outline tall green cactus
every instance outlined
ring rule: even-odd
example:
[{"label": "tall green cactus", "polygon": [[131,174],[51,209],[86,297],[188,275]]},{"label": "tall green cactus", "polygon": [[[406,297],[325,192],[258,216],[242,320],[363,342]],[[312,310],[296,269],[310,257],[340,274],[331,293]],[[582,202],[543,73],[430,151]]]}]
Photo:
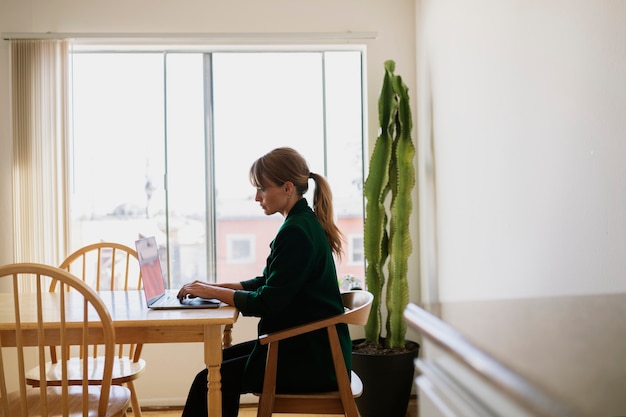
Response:
[{"label": "tall green cactus", "polygon": [[[409,226],[409,220],[412,209],[412,199],[411,192],[415,184],[415,172],[413,163],[415,148],[411,137],[412,119],[408,90],[401,77],[394,75],[396,62],[389,60],[384,63],[385,74],[378,104],[380,133],[377,139],[371,156],[368,175],[364,186],[366,201],[366,212],[364,228],[364,251],[367,264],[366,269],[366,281],[368,289],[375,295],[368,322],[365,327],[365,338],[367,342],[377,344],[381,338],[382,325],[381,302],[383,289],[386,283],[386,301],[387,313],[385,342],[387,348],[405,348],[406,324],[403,317],[403,312],[408,303],[408,258],[412,250]],[[389,276],[385,280],[384,267],[386,263]],[[391,202],[387,201],[391,193]]]}]

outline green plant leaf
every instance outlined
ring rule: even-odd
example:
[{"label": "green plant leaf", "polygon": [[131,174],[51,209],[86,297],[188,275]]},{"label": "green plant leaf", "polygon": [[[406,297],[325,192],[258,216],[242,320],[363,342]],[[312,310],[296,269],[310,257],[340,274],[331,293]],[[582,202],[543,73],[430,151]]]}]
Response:
[{"label": "green plant leaf", "polygon": [[411,136],[412,124],[408,90],[399,76],[394,79],[394,88],[399,98],[398,112],[396,116],[397,132],[393,147],[395,164],[394,169],[390,174],[394,179],[389,181],[392,185],[392,200],[390,208],[390,223],[389,246],[390,258],[388,266],[389,276],[387,283],[387,292],[386,301],[388,313],[386,326],[387,332],[386,343],[389,348],[405,348],[406,324],[403,313],[409,301],[408,282],[408,258],[412,251],[412,246],[409,225],[412,208],[412,197],[411,192],[415,185],[415,172],[413,162],[415,154],[415,149]]},{"label": "green plant leaf", "polygon": [[[382,325],[381,301],[383,288],[387,284],[386,296],[387,314],[386,329],[387,333],[386,340],[388,347],[404,348],[406,325],[403,316],[404,309],[408,303],[408,258],[412,250],[409,226],[409,221],[412,208],[411,191],[415,184],[415,175],[413,161],[415,150],[411,137],[412,122],[408,89],[400,77],[394,75],[395,62],[389,59],[385,64],[385,74],[378,104],[380,132],[375,144],[370,161],[368,175],[364,188],[366,200],[366,212],[364,228],[364,252],[367,263],[366,270],[366,281],[368,289],[374,294],[374,300],[368,321],[365,327],[365,337],[367,342],[378,343],[381,337]],[[385,281],[384,267],[387,262],[388,277]],[[391,193],[391,203],[386,202]],[[387,213],[387,203],[390,211]]]},{"label": "green plant leaf", "polygon": [[387,238],[387,215],[384,205],[385,196],[389,193],[389,183],[388,168],[390,161],[393,138],[391,134],[393,127],[391,114],[395,112],[396,102],[392,82],[392,74],[386,70],[378,104],[380,132],[370,159],[368,175],[364,185],[364,190],[366,201],[366,214],[364,222],[364,254],[367,260],[366,273],[367,289],[375,295],[369,318],[365,328],[365,337],[368,342],[378,343],[379,338],[382,327],[381,304],[383,286],[385,282],[383,268],[388,256]]}]

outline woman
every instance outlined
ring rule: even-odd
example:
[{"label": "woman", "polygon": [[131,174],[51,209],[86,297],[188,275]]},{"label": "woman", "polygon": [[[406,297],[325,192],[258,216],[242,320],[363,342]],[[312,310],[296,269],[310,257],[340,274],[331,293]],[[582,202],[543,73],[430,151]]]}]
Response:
[{"label": "woman", "polygon": [[[257,189],[255,198],[267,216],[279,212],[285,219],[270,246],[270,251],[262,276],[236,283],[214,284],[198,281],[184,285],[178,295],[179,299],[189,295],[195,297],[214,298],[238,308],[243,315],[260,317],[258,328],[259,335],[303,324],[342,313],[343,309],[333,255],[341,256],[342,236],[334,222],[331,189],[323,176],[310,172],[307,163],[301,155],[291,148],[277,148],[255,161],[250,170],[250,181]],[[326,332],[322,330],[317,332],[296,337],[281,342],[277,381],[277,392],[319,392],[337,389]],[[263,378],[267,348],[254,340],[224,349],[221,369],[223,417],[237,417],[241,393],[262,392]],[[207,416],[207,369],[197,375],[191,387],[182,417]],[[351,370],[351,342],[347,325],[340,325],[338,330],[347,369]],[[309,178],[316,182],[312,211],[303,195],[308,189]]]}]

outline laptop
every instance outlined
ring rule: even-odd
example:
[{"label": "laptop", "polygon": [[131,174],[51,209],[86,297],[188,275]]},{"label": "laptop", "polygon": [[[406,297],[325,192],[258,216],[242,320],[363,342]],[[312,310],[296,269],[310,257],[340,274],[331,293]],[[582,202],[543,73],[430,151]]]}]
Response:
[{"label": "laptop", "polygon": [[155,237],[153,236],[139,239],[135,241],[146,301],[148,308],[153,309],[181,309],[216,308],[220,306],[220,301],[216,299],[192,298],[186,298],[180,301],[177,296],[178,291],[166,291],[159,256],[158,248]]}]

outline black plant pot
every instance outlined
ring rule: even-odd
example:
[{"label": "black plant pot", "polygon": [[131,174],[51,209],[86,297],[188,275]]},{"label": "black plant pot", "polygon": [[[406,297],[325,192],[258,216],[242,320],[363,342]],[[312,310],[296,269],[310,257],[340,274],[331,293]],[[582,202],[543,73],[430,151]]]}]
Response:
[{"label": "black plant pot", "polygon": [[[413,383],[415,366],[414,361],[418,355],[420,344],[410,341],[406,341],[407,350],[399,353],[366,353],[354,348],[352,358],[352,368],[359,376],[363,383],[363,395],[355,399],[361,417],[405,417],[407,412]],[[365,340],[360,339],[353,341],[353,347],[357,346]]]}]

